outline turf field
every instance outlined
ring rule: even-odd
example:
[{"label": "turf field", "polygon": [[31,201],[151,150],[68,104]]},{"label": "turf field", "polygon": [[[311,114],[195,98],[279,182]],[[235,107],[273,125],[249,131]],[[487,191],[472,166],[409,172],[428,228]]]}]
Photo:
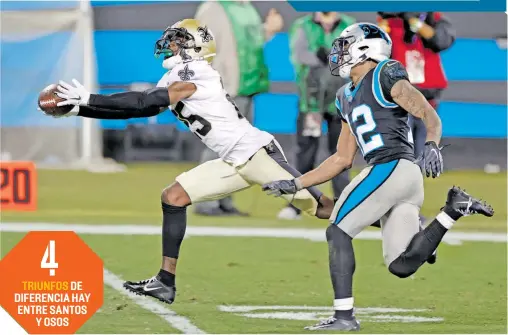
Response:
[{"label": "turf field", "polygon": [[[304,333],[303,326],[314,323],[313,319],[327,317],[333,297],[329,281],[326,244],[302,239],[238,237],[192,237],[184,241],[178,272],[178,294],[176,303],[168,307],[205,333]],[[358,266],[355,275],[355,302],[358,309],[357,314],[365,333],[506,333],[506,243],[464,241],[461,245],[440,245],[438,264],[424,266],[414,277],[402,280],[390,275],[383,264],[380,240],[359,240],[354,243]],[[181,171],[188,169],[188,164],[130,165],[127,172],[115,174],[96,174],[73,171],[39,171],[39,211],[32,213],[2,213],[2,222],[77,223],[95,225],[131,224],[153,226],[160,225],[160,191]],[[472,193],[488,200],[497,211],[493,219],[466,218],[454,227],[454,231],[506,233],[506,174],[488,175],[481,172],[449,172],[436,180],[427,180],[423,214],[432,217],[443,204],[447,189],[454,184],[464,187]],[[105,269],[122,278],[138,280],[153,275],[160,265],[160,237],[155,235],[82,235],[83,240],[104,260]],[[84,333],[181,333],[164,319],[165,315],[150,312],[109,286],[105,286],[104,306],[79,332]],[[235,195],[235,199],[240,208],[253,214],[251,218],[206,218],[190,215],[188,226],[282,228],[311,228],[324,230],[327,221],[308,218],[295,222],[287,222],[273,219],[284,202],[263,195],[257,187]],[[4,233],[1,237],[1,250],[4,255],[22,238],[24,233]]]}]

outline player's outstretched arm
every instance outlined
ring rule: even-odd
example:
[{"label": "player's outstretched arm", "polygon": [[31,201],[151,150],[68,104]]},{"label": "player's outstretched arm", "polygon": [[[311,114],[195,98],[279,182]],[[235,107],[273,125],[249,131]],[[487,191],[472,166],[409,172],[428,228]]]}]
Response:
[{"label": "player's outstretched arm", "polygon": [[[343,120],[342,127],[337,146],[337,152],[331,156],[315,169],[297,178],[290,180],[278,180],[263,185],[261,189],[271,195],[280,196],[284,194],[295,194],[300,190],[312,186],[321,184],[331,179],[345,170],[351,168],[357,149],[357,144],[355,139],[346,123]],[[321,218],[325,218],[326,214],[316,215]]]},{"label": "player's outstretched arm", "polygon": [[99,119],[125,119],[145,117],[149,117],[154,116],[166,110],[168,108],[155,108],[145,111],[142,116],[135,110],[121,110],[104,108],[100,108],[88,106],[77,106],[78,109],[77,114],[73,114],[75,115],[83,117]]},{"label": "player's outstretched arm", "polygon": [[392,98],[395,103],[414,116],[421,119],[424,123],[427,131],[427,136],[426,141],[428,142],[432,141],[438,146],[440,142],[442,133],[442,126],[441,121],[435,110],[418,90],[407,80],[398,80],[393,86],[390,93]]},{"label": "player's outstretched arm", "polygon": [[148,109],[167,107],[191,96],[196,91],[196,87],[194,83],[184,82],[175,82],[168,87],[150,89],[142,92],[135,92],[133,91],[109,95],[91,94],[87,105],[102,108],[127,109],[137,110],[141,112]]},{"label": "player's outstretched arm", "polygon": [[357,150],[357,144],[355,138],[346,122],[342,121],[342,128],[337,145],[337,152],[328,158],[316,168],[301,176],[295,180],[296,184],[302,188],[318,185],[330,180],[342,172],[348,169],[352,166]]},{"label": "player's outstretched arm", "polygon": [[78,115],[93,118],[122,119],[153,116],[170,105],[191,96],[196,91],[196,87],[193,83],[183,82],[175,82],[167,88],[157,88],[139,92],[132,91],[108,95],[95,94],[91,94],[77,81],[73,80],[74,86],[64,82],[60,82],[58,95],[66,100],[59,103],[58,106],[67,105],[76,105],[86,107],[79,111]]}]

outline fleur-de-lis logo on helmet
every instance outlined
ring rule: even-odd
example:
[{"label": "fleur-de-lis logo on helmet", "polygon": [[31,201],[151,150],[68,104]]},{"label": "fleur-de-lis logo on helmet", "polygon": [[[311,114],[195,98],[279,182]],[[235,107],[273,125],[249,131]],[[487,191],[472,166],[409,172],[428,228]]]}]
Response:
[{"label": "fleur-de-lis logo on helmet", "polygon": [[197,30],[202,38],[202,42],[204,43],[209,42],[214,39],[213,38],[212,34],[209,31],[207,27],[206,26],[204,27],[198,27],[198,29]]},{"label": "fleur-de-lis logo on helmet", "polygon": [[184,69],[179,71],[178,74],[178,75],[182,81],[187,81],[191,79],[195,74],[195,72],[194,71],[189,69],[188,64],[184,67]]}]

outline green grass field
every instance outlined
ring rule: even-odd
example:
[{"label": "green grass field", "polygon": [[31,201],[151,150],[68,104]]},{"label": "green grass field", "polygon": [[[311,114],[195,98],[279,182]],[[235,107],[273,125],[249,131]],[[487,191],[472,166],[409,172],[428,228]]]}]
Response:
[{"label": "green grass field", "polygon": [[[114,174],[101,174],[71,171],[39,170],[39,208],[36,212],[18,213],[2,213],[2,221],[33,221],[100,224],[160,224],[161,213],[160,206],[160,194],[163,188],[172,182],[178,174],[192,167],[188,164],[142,164],[144,165],[130,165],[127,172]],[[479,219],[475,217],[465,218],[456,225],[456,230],[483,230],[499,232],[506,232],[507,204],[506,188],[507,184],[506,174],[486,174],[482,172],[449,172],[436,179],[426,179],[425,200],[422,212],[426,217],[432,217],[437,213],[444,203],[447,191],[454,184],[465,188],[474,195],[488,200],[496,210],[496,215],[488,220]],[[297,222],[287,222],[274,219],[277,213],[284,204],[283,200],[271,198],[263,194],[258,186],[238,193],[234,197],[239,208],[252,214],[252,218],[242,219],[220,219],[190,216],[188,223],[192,225],[213,226],[298,227],[315,228],[327,226],[327,221],[309,217]],[[322,188],[327,194],[331,194],[331,187],[325,184]]]},{"label": "green grass field", "polygon": [[[207,333],[305,333],[303,327],[316,322],[308,319],[327,316],[330,310],[306,311],[287,306],[331,306],[333,297],[328,274],[326,243],[295,239],[231,237],[193,237],[184,241],[178,269],[178,294],[176,303],[168,307]],[[480,242],[464,242],[460,245],[441,244],[437,264],[423,266],[414,277],[402,280],[390,274],[383,263],[380,241],[359,240],[354,242],[357,261],[354,286],[355,302],[364,333],[506,333],[507,254],[506,243]],[[153,164],[129,166],[128,172],[115,174],[97,174],[73,171],[39,171],[39,211],[31,213],[2,213],[2,222],[26,222],[160,225],[160,191],[180,172],[187,169],[188,165]],[[438,212],[444,201],[447,189],[454,184],[462,186],[475,195],[487,199],[497,212],[492,219],[469,217],[456,224],[453,231],[506,233],[506,174],[489,175],[482,172],[448,172],[438,179],[426,181],[426,194],[423,214],[430,217]],[[120,277],[131,280],[143,279],[154,274],[160,265],[160,236],[98,235],[82,235],[83,240],[103,259],[105,268]],[[179,333],[159,315],[149,312],[112,288],[105,286],[104,306],[80,329],[80,333],[160,333]],[[305,217],[302,221],[287,222],[274,219],[283,202],[263,195],[257,187],[234,195],[240,208],[253,214],[250,218],[205,218],[192,215],[189,208],[188,226],[323,228],[323,234],[328,221]],[[4,256],[25,234],[4,232],[1,236],[1,251]],[[405,311],[367,310],[367,307],[409,309]],[[263,306],[252,311],[234,311],[242,306]],[[233,311],[223,311],[225,304]],[[330,191],[326,184],[322,190]]]}]

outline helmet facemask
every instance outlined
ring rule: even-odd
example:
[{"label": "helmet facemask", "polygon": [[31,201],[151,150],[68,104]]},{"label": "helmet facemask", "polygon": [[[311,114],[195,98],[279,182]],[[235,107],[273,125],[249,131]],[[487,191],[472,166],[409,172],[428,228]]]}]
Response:
[{"label": "helmet facemask", "polygon": [[334,40],[331,51],[329,57],[329,65],[331,74],[336,76],[340,75],[340,69],[352,62],[352,56],[349,51],[350,47],[356,40],[354,36],[350,36],[346,37],[340,37]]},{"label": "helmet facemask", "polygon": [[340,37],[334,40],[329,57],[329,65],[332,76],[340,76],[343,78],[349,78],[352,67],[353,67],[367,60],[365,56],[365,52],[368,47],[359,47],[358,44],[361,40],[357,41],[356,36],[347,36],[343,37]]},{"label": "helmet facemask", "polygon": [[160,39],[156,41],[155,45],[154,52],[155,57],[163,56],[165,60],[171,57],[179,55],[185,60],[185,49],[195,47],[195,42],[193,36],[184,28],[167,28]]}]

